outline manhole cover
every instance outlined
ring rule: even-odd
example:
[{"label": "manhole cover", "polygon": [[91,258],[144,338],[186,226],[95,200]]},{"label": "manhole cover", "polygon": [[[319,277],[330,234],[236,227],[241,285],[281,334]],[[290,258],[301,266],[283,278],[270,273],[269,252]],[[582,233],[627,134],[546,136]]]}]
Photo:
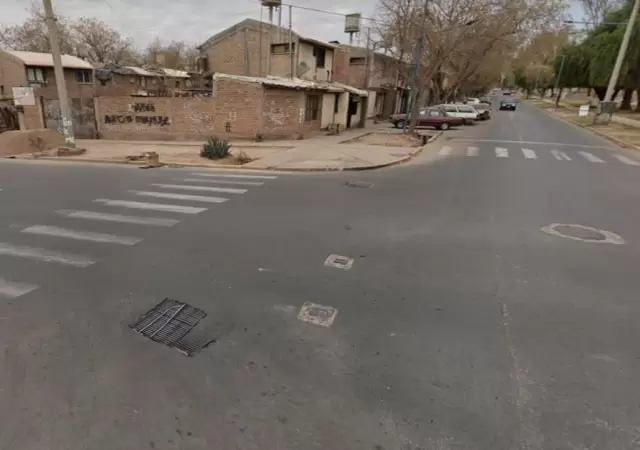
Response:
[{"label": "manhole cover", "polygon": [[575,224],[564,224],[554,223],[549,226],[541,228],[545,233],[556,236],[587,242],[595,242],[615,244],[625,244],[625,241],[617,234],[606,230],[602,230],[587,226]]},{"label": "manhole cover", "polygon": [[347,270],[351,268],[354,262],[353,258],[350,258],[343,256],[332,254],[325,260],[325,266],[337,268]]},{"label": "manhole cover", "polygon": [[136,332],[156,342],[175,348],[188,356],[192,355],[214,341],[213,339],[205,339],[201,337],[191,340],[187,336],[207,314],[201,310],[185,303],[166,298],[159,304],[146,313],[130,326]]},{"label": "manhole cover", "polygon": [[362,188],[370,188],[374,185],[372,183],[362,182],[346,182],[345,185],[349,187]]},{"label": "manhole cover", "polygon": [[334,321],[338,311],[334,307],[316,304],[309,302],[305,302],[302,307],[298,315],[298,319],[302,321],[316,325],[327,327],[330,327]]}]

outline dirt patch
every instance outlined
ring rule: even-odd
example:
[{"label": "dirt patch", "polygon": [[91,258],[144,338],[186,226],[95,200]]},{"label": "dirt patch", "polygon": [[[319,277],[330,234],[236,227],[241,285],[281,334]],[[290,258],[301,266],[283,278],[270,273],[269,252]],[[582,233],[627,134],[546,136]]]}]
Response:
[{"label": "dirt patch", "polygon": [[367,145],[372,145],[392,147],[418,147],[422,145],[422,137],[420,137],[406,133],[378,133],[372,132],[341,142],[341,144],[350,144],[357,143]]},{"label": "dirt patch", "polygon": [[47,129],[38,129],[36,130],[30,130],[18,131],[20,130],[8,131],[0,134],[0,156],[9,156],[38,153],[54,148],[58,148],[64,144],[64,138],[61,133]]}]

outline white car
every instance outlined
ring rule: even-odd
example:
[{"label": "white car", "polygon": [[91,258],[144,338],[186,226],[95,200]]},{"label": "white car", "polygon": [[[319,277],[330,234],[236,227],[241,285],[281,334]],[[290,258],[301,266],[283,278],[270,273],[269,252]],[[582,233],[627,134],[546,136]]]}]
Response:
[{"label": "white car", "polygon": [[479,99],[477,98],[467,98],[466,100],[466,104],[475,105],[475,104],[479,104],[481,103]]},{"label": "white car", "polygon": [[465,124],[469,124],[473,123],[479,119],[479,112],[474,108],[470,105],[458,104],[446,104],[438,106],[441,108],[448,114],[457,117],[461,118],[465,120]]}]

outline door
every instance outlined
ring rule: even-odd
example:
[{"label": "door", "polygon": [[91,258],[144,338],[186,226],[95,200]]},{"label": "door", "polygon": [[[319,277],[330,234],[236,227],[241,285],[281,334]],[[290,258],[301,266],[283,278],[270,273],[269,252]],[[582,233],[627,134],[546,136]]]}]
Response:
[{"label": "door", "polygon": [[347,114],[347,128],[350,128],[352,124],[352,117],[356,115],[358,111],[358,103],[359,103],[357,98],[350,94],[349,97],[349,104]]},{"label": "door", "polygon": [[461,116],[457,109],[454,105],[444,105],[443,108],[446,113],[452,116],[457,117],[461,117]]}]

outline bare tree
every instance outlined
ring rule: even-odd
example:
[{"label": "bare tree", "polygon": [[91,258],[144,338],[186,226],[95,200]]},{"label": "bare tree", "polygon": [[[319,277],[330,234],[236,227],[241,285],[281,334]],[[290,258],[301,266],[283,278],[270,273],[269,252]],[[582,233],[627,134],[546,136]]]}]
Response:
[{"label": "bare tree", "polygon": [[132,40],[124,37],[117,31],[98,19],[92,18],[82,17],[71,25],[72,36],[79,53],[84,53],[89,60],[95,63],[134,64],[136,60]]},{"label": "bare tree", "polygon": [[599,23],[603,21],[608,13],[617,8],[620,7],[623,2],[620,0],[579,0],[587,20],[588,21],[587,28],[592,29]]},{"label": "bare tree", "polygon": [[147,64],[152,65],[156,65],[168,68],[183,70],[190,70],[195,69],[198,53],[195,47],[187,44],[181,41],[172,41],[165,45],[158,37],[147,46],[144,52],[144,59]]},{"label": "bare tree", "polygon": [[[9,26],[0,26],[0,47],[18,51],[46,52],[50,52],[49,36],[43,10],[36,3],[32,3],[28,10],[29,15],[25,22],[19,25]],[[62,52],[70,54],[74,53],[74,45],[67,19],[62,16],[56,14],[60,47]]]}]

